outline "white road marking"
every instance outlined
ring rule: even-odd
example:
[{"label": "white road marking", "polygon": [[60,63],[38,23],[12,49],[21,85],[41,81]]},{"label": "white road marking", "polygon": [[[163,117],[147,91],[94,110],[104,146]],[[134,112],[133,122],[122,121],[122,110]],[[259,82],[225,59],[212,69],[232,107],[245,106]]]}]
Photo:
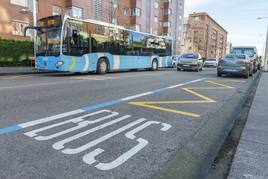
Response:
[{"label": "white road marking", "polygon": [[145,121],[147,119],[141,118],[118,129],[110,133],[92,141],[86,144],[79,147],[73,149],[71,148],[67,148],[63,150],[62,149],[62,153],[69,154],[77,154],[86,150],[92,147],[109,139],[116,135],[120,134],[121,133],[138,124]]},{"label": "white road marking", "polygon": [[[111,162],[105,163],[97,162],[96,157],[104,152],[105,150],[98,148],[84,155],[82,159],[85,163],[91,165],[96,163],[95,167],[100,170],[106,171],[111,170],[123,164],[148,145],[148,141],[142,138],[138,138],[134,135],[139,132],[152,125],[162,125],[161,131],[166,131],[170,129],[171,125],[165,123],[161,123],[157,121],[149,121],[144,123],[147,119],[142,118],[129,123],[107,134],[79,147],[73,149],[69,148],[64,149],[64,145],[87,135],[105,128],[106,127],[113,125],[127,119],[131,117],[130,115],[126,115],[119,118],[110,121],[90,129],[69,137],[55,143],[54,143],[52,147],[57,150],[61,150],[62,153],[69,154],[77,154],[84,151],[89,149],[101,143],[106,141],[115,136],[141,123],[141,125],[137,127],[126,133],[125,132],[125,137],[132,140],[136,139],[137,145],[133,147],[129,150],[121,155]],[[63,121],[37,129],[24,133],[26,135],[40,141],[50,140],[88,126],[88,125],[93,124],[99,123],[119,115],[119,113],[105,109],[91,113],[67,120]],[[22,124],[21,125],[22,128],[29,127],[41,124],[84,112],[83,110],[81,111],[77,110],[71,112],[65,113],[58,115]],[[70,123],[74,123],[78,124],[77,126],[52,134],[48,136],[38,136],[37,132],[38,133],[46,130],[50,130],[56,127],[64,125]],[[107,115],[91,120],[86,120],[86,118],[101,114],[104,113],[108,113]]]},{"label": "white road marking", "polygon": [[[97,123],[119,115],[120,114],[116,112],[112,112],[109,110],[101,110],[103,111],[99,111],[92,113],[79,117],[69,120],[51,125],[38,129],[26,133],[24,134],[30,137],[35,137],[35,139],[40,141],[49,140],[60,136],[74,131],[88,126],[88,125]],[[36,137],[37,135],[37,133],[50,129],[67,124],[69,123],[78,123],[78,126],[76,126],[60,132],[47,136],[40,136]],[[111,113],[107,116],[102,117],[92,121],[87,121],[89,120],[83,121],[85,120],[84,118],[93,116],[98,114],[105,113]]]},{"label": "white road marking", "polygon": [[85,110],[80,109],[76,110],[60,114],[49,117],[44,118],[28,122],[17,125],[22,128],[25,128],[41,124],[51,121],[52,121],[62,118],[73,115],[78,114],[86,111],[83,111]]},{"label": "white road marking", "polygon": [[143,93],[131,96],[123,98],[120,100],[127,101],[137,98],[144,96],[153,94],[153,92],[145,92],[147,93]]},{"label": "white road marking", "polygon": [[106,123],[93,128],[77,134],[75,135],[60,141],[55,143],[54,145],[53,143],[53,148],[57,150],[65,149],[64,148],[64,144],[65,144],[80,138],[89,134],[97,131],[104,128],[112,125],[119,122],[124,120],[132,116],[128,115],[127,115],[119,118]]},{"label": "white road marking", "polygon": [[[100,170],[111,170],[123,164],[124,163],[140,151],[149,143],[148,141],[142,138],[138,138],[136,141],[138,142],[138,144],[120,156],[113,161],[108,163],[98,163],[98,164],[94,166]],[[156,121],[149,121],[145,123],[126,133],[125,136],[130,139],[132,139],[132,140],[136,138],[135,134],[143,130],[151,125],[156,124],[160,124],[160,122]],[[98,161],[96,161],[96,159],[97,156],[104,152],[104,150],[100,148],[98,148],[93,151],[85,155],[84,154],[83,161],[86,163],[91,165]],[[165,124],[163,128],[167,129],[167,125]]]}]

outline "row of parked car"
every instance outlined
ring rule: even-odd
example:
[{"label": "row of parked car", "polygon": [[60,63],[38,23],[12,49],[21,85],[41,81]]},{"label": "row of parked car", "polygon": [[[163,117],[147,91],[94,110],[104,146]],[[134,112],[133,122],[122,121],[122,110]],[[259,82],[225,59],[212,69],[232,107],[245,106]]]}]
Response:
[{"label": "row of parked car", "polygon": [[219,59],[215,58],[208,58],[204,61],[199,53],[193,53],[181,54],[183,55],[173,57],[173,66],[177,68],[178,71],[185,70],[193,70],[197,72],[202,71],[203,67],[213,67],[217,68],[217,76],[221,76],[225,74],[236,75],[240,75],[246,78],[253,75],[258,69],[259,71],[261,67],[261,63],[257,55],[257,51],[255,47],[234,47],[231,54],[228,54]]}]

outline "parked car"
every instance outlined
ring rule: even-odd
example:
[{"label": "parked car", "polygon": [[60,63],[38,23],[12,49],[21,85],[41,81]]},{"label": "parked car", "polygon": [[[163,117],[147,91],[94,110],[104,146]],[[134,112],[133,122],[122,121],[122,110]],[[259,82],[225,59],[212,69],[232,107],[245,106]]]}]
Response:
[{"label": "parked car", "polygon": [[207,58],[204,63],[204,67],[212,67],[216,68],[218,64],[218,59],[216,58]]},{"label": "parked car", "polygon": [[250,58],[245,54],[238,54],[240,55],[232,54],[227,54],[229,55],[225,55],[221,60],[220,58],[219,63],[217,69],[217,76],[222,76],[222,74],[241,75],[245,77],[246,78],[253,75],[253,65],[250,61]]},{"label": "parked car", "polygon": [[232,53],[237,54],[245,54],[249,56],[250,60],[254,67],[254,68],[253,72],[255,73],[256,71],[261,69],[261,63],[258,57],[257,48],[253,46],[237,46],[232,48]]},{"label": "parked car", "polygon": [[177,67],[177,71],[184,70],[194,70],[198,72],[198,71],[202,70],[203,66],[203,61],[201,55],[198,53],[187,53],[189,54],[185,54],[181,55],[180,59],[178,61]]}]

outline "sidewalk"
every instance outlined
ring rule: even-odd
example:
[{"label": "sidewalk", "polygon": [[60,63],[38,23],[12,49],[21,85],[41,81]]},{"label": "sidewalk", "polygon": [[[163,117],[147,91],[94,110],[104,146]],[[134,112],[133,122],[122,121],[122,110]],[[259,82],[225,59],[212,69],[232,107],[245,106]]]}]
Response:
[{"label": "sidewalk", "polygon": [[0,76],[3,75],[15,75],[30,74],[40,73],[44,73],[46,72],[41,72],[34,69],[34,67],[0,67]]},{"label": "sidewalk", "polygon": [[229,175],[229,179],[268,179],[268,72],[263,72],[260,81],[259,85],[257,89],[256,94],[251,107],[247,122],[242,134],[234,159]]}]

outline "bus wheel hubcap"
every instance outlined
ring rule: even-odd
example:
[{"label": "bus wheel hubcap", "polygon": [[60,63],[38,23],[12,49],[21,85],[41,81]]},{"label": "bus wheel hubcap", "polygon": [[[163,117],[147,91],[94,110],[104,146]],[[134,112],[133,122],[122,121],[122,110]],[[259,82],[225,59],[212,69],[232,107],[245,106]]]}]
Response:
[{"label": "bus wheel hubcap", "polygon": [[105,72],[107,68],[107,66],[105,62],[102,62],[100,65],[100,70],[103,72]]},{"label": "bus wheel hubcap", "polygon": [[153,63],[153,69],[155,70],[157,67],[157,65],[155,61]]}]

